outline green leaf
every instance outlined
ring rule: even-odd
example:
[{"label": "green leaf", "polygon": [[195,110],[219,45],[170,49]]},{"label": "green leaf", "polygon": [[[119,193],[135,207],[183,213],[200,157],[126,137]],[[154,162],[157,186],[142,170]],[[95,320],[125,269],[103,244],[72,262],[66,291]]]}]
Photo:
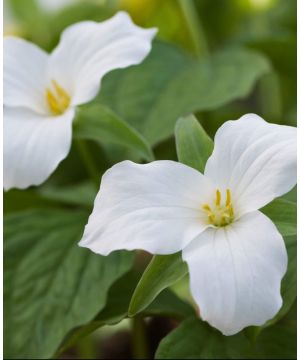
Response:
[{"label": "green leaf", "polygon": [[160,292],[171,285],[176,282],[187,273],[187,265],[182,261],[181,252],[175,254],[163,256],[154,256],[150,263],[143,274],[135,290],[130,303],[128,313],[130,318],[143,310],[152,303],[152,302]]},{"label": "green leaf", "polygon": [[282,197],[284,199],[288,200],[292,202],[296,202],[297,200],[297,184],[296,186]]},{"label": "green leaf", "polygon": [[157,359],[291,359],[296,358],[296,327],[287,326],[283,323],[276,325],[265,330],[257,339],[255,343],[249,342],[244,334],[240,333],[233,336],[224,336],[218,331],[210,327],[199,319],[194,318],[190,318],[181,323],[178,327],[164,338],[159,345],[155,357]]},{"label": "green leaf", "polygon": [[[17,212],[32,208],[38,208],[42,207],[44,208],[53,207],[57,207],[57,203],[48,199],[42,198],[36,189],[30,188],[25,191],[20,189],[12,189],[8,191],[4,192],[3,197],[4,212],[5,214]],[[55,199],[50,199],[53,200]]]},{"label": "green leaf", "polygon": [[215,109],[232,101],[249,95],[258,79],[269,71],[269,64],[265,57],[251,50],[239,49],[230,49],[214,54],[210,58],[199,61],[188,56],[173,46],[158,42],[154,42],[152,52],[141,65],[122,70],[115,71],[104,78],[98,101],[108,106],[135,128],[153,145],[172,135],[176,119],[197,111],[206,111]]},{"label": "green leaf", "polygon": [[[72,331],[65,339],[57,355],[61,354],[76,343],[81,338],[101,327],[105,325],[113,325],[118,323],[125,318],[126,318],[130,301],[138,280],[138,275],[132,271],[126,274],[121,278],[115,282],[108,292],[107,303],[103,310],[89,323]],[[166,289],[155,299],[153,303],[142,312],[142,316],[168,316],[180,320],[190,316],[194,313],[193,308],[188,304],[181,300],[170,290]]]},{"label": "green leaf", "polygon": [[88,323],[71,331],[66,337],[60,347],[55,357],[56,358],[72,346],[76,344],[79,339],[86,336],[97,329],[105,325],[112,325],[116,324],[125,318],[126,318],[129,303],[137,281],[137,274],[131,271],[124,275],[114,283],[108,291],[106,304],[104,308]]},{"label": "green leaf", "polygon": [[205,166],[207,160],[211,154],[213,149],[213,141],[207,134],[202,127],[198,121],[192,114],[186,117],[179,119],[176,124],[175,129],[175,135],[177,155],[180,162],[185,164],[196,169],[203,173]]},{"label": "green leaf", "polygon": [[54,354],[66,334],[72,329],[87,323],[92,320],[105,305],[110,286],[131,267],[133,258],[132,254],[127,252],[117,252],[107,257],[100,256],[78,246],[88,214],[83,212],[52,210],[41,209],[7,216],[4,225],[4,275],[5,340],[4,338],[5,358],[49,358]]},{"label": "green leaf", "polygon": [[195,315],[195,311],[192,306],[181,299],[170,290],[169,289],[165,289],[156,297],[154,301],[150,303],[150,305],[143,310],[142,313],[143,316],[166,316],[181,320],[190,316]]},{"label": "green leaf", "polygon": [[18,22],[28,27],[27,31],[29,31],[31,27],[40,28],[44,18],[41,12],[36,0],[28,0],[25,2],[21,0],[10,0],[5,2],[9,7],[12,12],[14,17],[18,20]]},{"label": "green leaf", "polygon": [[93,203],[95,199],[97,192],[96,186],[92,182],[87,181],[82,183],[69,185],[67,186],[62,186],[46,185],[40,188],[38,192],[42,198],[49,200],[53,200],[67,204],[72,205],[80,205],[84,206],[89,207],[93,206]]},{"label": "green leaf", "polygon": [[205,323],[198,319],[194,318],[190,318],[181,323],[179,326],[162,340],[155,355],[155,359],[230,359],[235,358],[240,359],[245,358],[250,345],[245,336],[241,333],[234,336],[227,337],[210,327]]},{"label": "green leaf", "polygon": [[94,104],[86,105],[78,110],[74,124],[74,137],[80,139],[90,139],[98,141],[100,143],[110,143],[123,145],[135,151],[146,160],[150,161],[154,159],[152,151],[145,139],[134,129],[106,107],[99,104],[92,103]]},{"label": "green leaf", "polygon": [[296,235],[297,231],[297,205],[293,202],[280,198],[273,201],[269,204],[260,210],[264,213],[264,214],[268,216],[275,224],[279,231],[283,236],[289,236]]},{"label": "green leaf", "polygon": [[296,326],[292,327],[281,324],[277,324],[263,331],[256,341],[254,350],[255,358],[260,359],[297,359],[297,337]]}]

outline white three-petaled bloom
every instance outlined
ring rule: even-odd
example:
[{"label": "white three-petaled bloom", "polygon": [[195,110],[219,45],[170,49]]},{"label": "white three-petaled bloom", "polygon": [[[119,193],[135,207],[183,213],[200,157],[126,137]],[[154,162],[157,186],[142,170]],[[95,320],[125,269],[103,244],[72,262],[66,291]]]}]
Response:
[{"label": "white three-petaled bloom", "polygon": [[67,155],[70,149],[72,134],[72,120],[74,119],[76,106],[86,103],[95,97],[99,90],[102,77],[111,70],[121,68],[140,63],[150,51],[152,39],[156,33],[155,29],[143,29],[133,24],[129,16],[125,12],[120,12],[110,19],[101,23],[89,21],[78,23],[67,28],[62,34],[60,43],[50,55],[33,44],[21,39],[9,37],[4,40],[4,188],[9,189],[13,187],[22,188],[42,183],[54,171],[57,166]]},{"label": "white three-petaled bloom", "polygon": [[231,335],[250,325],[262,325],[276,314],[281,306],[280,284],[287,267],[287,254],[282,237],[271,220],[258,210],[275,198],[289,191],[296,184],[296,129],[292,127],[269,124],[257,116],[249,114],[236,121],[228,121],[216,133],[214,150],[206,165],[204,175],[190,167],[173,161],[157,161],[143,165],[125,161],[115,165],[103,176],[100,191],[96,198],[93,212],[86,227],[80,246],[87,247],[96,253],[104,255],[119,249],[143,249],[154,254],[171,254],[182,250],[182,256],[189,268],[191,292],[200,309],[201,317],[226,335]]}]

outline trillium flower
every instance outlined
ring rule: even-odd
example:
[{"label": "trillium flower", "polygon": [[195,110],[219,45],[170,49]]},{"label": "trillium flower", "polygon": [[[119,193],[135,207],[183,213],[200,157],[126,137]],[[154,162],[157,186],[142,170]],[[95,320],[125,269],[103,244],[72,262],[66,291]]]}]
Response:
[{"label": "trillium flower", "polygon": [[142,249],[154,254],[171,254],[182,250],[182,258],[188,263],[191,292],[200,309],[201,318],[226,335],[235,334],[247,326],[254,325],[260,326],[276,314],[282,305],[280,285],[287,268],[287,254],[282,236],[270,219],[258,210],[271,201],[289,191],[296,184],[296,129],[292,127],[269,124],[255,114],[248,114],[236,121],[227,121],[216,133],[214,150],[206,165],[204,175],[191,167],[172,161],[157,161],[143,165],[125,161],[115,165],[104,174],[92,213],[86,226],[80,245],[102,255],[121,249]]},{"label": "trillium flower", "polygon": [[100,82],[104,75],[114,69],[127,67],[139,63],[147,56],[151,49],[151,41],[156,33],[156,29],[143,29],[133,24],[129,16],[125,12],[120,12],[112,18],[101,23],[86,21],[75,24],[64,30],[59,44],[52,53],[48,54],[33,44],[19,38],[7,37],[4,41],[4,186],[6,190],[13,187],[25,188],[31,185],[39,185],[54,171],[57,166],[67,155],[70,149],[72,134],[72,120],[74,119],[76,106],[86,103],[95,97],[100,88]]}]

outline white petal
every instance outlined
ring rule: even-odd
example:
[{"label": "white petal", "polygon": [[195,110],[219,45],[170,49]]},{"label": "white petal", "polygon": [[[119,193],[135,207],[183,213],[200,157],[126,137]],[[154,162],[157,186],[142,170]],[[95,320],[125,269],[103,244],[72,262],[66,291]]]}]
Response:
[{"label": "white petal", "polygon": [[222,188],[230,188],[233,195],[233,205],[237,204],[238,210],[240,214],[258,209],[287,192],[296,184],[296,128],[292,127],[272,124],[266,122],[258,116],[253,114],[248,114],[236,121],[228,121],[219,129],[215,137],[215,147],[213,153],[206,164],[205,175],[217,183]]},{"label": "white petal", "polygon": [[79,246],[87,247],[99,254],[106,255],[115,250],[122,249],[141,249],[158,254],[169,254],[179,251],[207,227],[203,219],[203,213],[200,209],[201,205],[212,191],[212,186],[201,173],[185,165],[171,161],[156,161],[149,164],[141,165],[128,161],[124,161],[114,166],[104,174],[98,194],[95,201],[94,208]]},{"label": "white petal", "polygon": [[46,78],[47,70],[48,54],[46,53],[35,45],[22,39],[11,37],[5,37],[3,43],[4,41],[4,105],[9,106],[17,106],[29,108],[37,112],[43,113],[47,113],[46,98]]},{"label": "white petal", "polygon": [[256,211],[245,215],[231,226],[217,229],[209,228],[183,250],[183,259],[187,261],[190,273],[190,285],[192,294],[200,309],[200,316],[225,335],[232,335],[251,325],[261,326],[269,319],[273,318],[282,306],[282,299],[280,293],[280,284],[287,267],[287,254],[282,237],[271,220],[258,211]]},{"label": "white petal", "polygon": [[55,117],[50,117],[42,116],[26,109],[18,108],[4,108],[4,179],[3,181],[5,190],[15,187],[23,189],[33,185],[38,185],[45,181],[56,168],[60,162],[64,159],[70,150],[72,134],[72,120],[74,117],[74,109],[71,109],[61,116]]},{"label": "white petal", "polygon": [[99,90],[102,77],[107,73],[114,69],[127,67],[131,65],[138,64],[147,56],[151,49],[151,41],[157,31],[154,29],[143,29],[133,24],[129,16],[123,12],[119,12],[109,20],[99,23],[88,21],[78,23],[69,27],[62,33],[61,40],[58,46],[51,55],[50,60],[49,75],[49,80],[54,79],[72,95],[72,105],[82,104],[89,101],[96,96]]}]

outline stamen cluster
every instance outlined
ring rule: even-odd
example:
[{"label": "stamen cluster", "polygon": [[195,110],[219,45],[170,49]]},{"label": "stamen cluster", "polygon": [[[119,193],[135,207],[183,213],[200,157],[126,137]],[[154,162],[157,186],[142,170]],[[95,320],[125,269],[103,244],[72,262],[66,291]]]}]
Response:
[{"label": "stamen cluster", "polygon": [[48,88],[46,90],[46,98],[50,109],[52,113],[56,115],[60,115],[64,113],[66,111],[70,104],[71,99],[68,93],[54,80],[52,80],[52,84],[54,91]]},{"label": "stamen cluster", "polygon": [[209,224],[219,227],[227,226],[229,224],[233,222],[234,218],[234,211],[233,206],[231,200],[231,193],[229,189],[226,189],[226,199],[225,204],[221,204],[221,193],[218,188],[216,191],[216,197],[213,206],[206,204],[202,205],[202,209],[206,212]]}]

